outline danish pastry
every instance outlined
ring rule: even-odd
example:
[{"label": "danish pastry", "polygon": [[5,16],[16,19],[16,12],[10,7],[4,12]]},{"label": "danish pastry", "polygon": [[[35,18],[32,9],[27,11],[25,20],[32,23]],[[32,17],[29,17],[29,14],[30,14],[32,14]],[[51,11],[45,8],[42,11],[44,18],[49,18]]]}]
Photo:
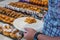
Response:
[{"label": "danish pastry", "polygon": [[27,17],[25,20],[25,22],[30,23],[28,24],[36,23],[36,22],[35,18],[31,17]]}]

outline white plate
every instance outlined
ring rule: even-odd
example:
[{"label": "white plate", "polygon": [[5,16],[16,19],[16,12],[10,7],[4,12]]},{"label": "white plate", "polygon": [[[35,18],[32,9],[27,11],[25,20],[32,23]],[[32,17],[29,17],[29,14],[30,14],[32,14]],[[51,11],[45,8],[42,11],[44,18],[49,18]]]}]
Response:
[{"label": "white plate", "polygon": [[27,17],[24,17],[16,19],[13,23],[14,27],[22,31],[25,31],[24,28],[32,28],[37,31],[41,31],[42,33],[43,23],[41,20],[36,19],[37,22],[35,23],[29,24],[25,22],[24,22],[26,18]]}]

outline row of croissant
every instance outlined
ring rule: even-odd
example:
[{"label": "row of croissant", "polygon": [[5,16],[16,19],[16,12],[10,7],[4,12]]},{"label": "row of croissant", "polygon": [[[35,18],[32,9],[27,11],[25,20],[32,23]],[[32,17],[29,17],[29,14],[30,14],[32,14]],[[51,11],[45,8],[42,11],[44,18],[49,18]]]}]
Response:
[{"label": "row of croissant", "polygon": [[47,6],[48,6],[48,0],[18,0],[21,1],[28,2],[36,5]]},{"label": "row of croissant", "polygon": [[29,16],[24,14],[23,14],[19,12],[16,12],[12,10],[2,7],[0,7],[0,21],[2,21],[6,23],[13,24],[13,21],[17,18],[24,17],[25,16]]}]

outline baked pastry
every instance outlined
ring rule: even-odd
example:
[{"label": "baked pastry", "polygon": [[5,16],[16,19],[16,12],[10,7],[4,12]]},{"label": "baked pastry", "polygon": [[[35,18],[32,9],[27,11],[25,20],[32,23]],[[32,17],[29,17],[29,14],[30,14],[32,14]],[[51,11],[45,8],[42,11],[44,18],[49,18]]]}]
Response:
[{"label": "baked pastry", "polygon": [[10,32],[10,37],[13,38],[17,38],[17,37],[16,33],[20,31],[16,29],[13,29],[11,33]]},{"label": "baked pastry", "polygon": [[13,28],[9,25],[8,24],[4,24],[3,27],[3,34],[6,36],[10,36],[10,34]]},{"label": "baked pastry", "polygon": [[29,24],[36,23],[36,22],[35,18],[31,17],[27,17],[25,20],[25,22],[27,22]]}]

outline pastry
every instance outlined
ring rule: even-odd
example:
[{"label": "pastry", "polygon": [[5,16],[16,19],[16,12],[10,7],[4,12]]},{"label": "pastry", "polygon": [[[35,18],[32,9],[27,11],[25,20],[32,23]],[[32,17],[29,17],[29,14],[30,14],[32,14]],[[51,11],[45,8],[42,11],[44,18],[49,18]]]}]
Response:
[{"label": "pastry", "polygon": [[12,27],[10,25],[6,24],[4,24],[3,27],[3,34],[6,36],[10,36],[11,30],[12,32]]},{"label": "pastry", "polygon": [[29,24],[36,23],[36,22],[35,18],[31,17],[27,17],[25,20],[25,22],[27,22]]},{"label": "pastry", "polygon": [[13,29],[11,33],[10,32],[10,37],[13,38],[17,38],[17,37],[16,33],[20,31],[16,29]]}]

